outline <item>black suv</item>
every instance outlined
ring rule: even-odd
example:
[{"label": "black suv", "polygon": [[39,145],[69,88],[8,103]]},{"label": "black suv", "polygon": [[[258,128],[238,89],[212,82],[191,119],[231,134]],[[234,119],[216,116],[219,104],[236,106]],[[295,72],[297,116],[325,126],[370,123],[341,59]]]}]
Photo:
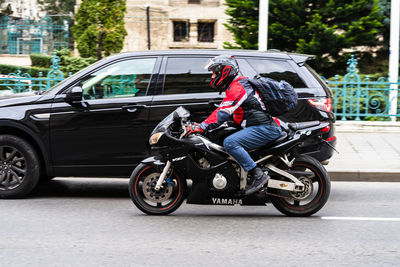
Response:
[{"label": "black suv", "polygon": [[[218,105],[223,98],[209,86],[211,74],[201,67],[209,58],[222,54],[232,54],[237,58],[242,76],[252,77],[258,74],[278,80],[286,80],[298,91],[299,103],[295,110],[279,118],[284,122],[297,122],[320,120],[330,122],[330,128],[326,130],[325,139],[334,147],[336,143],[333,124],[335,117],[331,110],[332,92],[320,78],[306,63],[310,56],[272,51],[267,52],[224,50],[169,50],[165,51],[133,52],[123,53],[106,58],[94,64],[66,79],[45,93],[28,96],[15,96],[2,97],[0,101],[0,197],[5,198],[21,197],[29,193],[36,185],[40,178],[47,179],[58,176],[128,177],[136,165],[149,153],[147,145],[149,133],[158,122],[179,106],[189,109],[192,115],[192,121],[203,121]],[[332,149],[328,144],[319,145],[307,144],[302,151],[322,161],[326,161],[334,154]]]}]

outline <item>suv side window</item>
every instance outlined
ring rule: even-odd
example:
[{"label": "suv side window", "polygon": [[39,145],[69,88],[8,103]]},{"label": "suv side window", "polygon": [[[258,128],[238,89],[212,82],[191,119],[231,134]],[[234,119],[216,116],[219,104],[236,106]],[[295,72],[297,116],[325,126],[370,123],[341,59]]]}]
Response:
[{"label": "suv side window", "polygon": [[207,62],[208,58],[204,57],[189,58],[187,57],[172,57],[168,59],[166,67],[164,85],[164,94],[179,94],[196,93],[215,92],[210,85],[211,77],[212,73],[210,71],[204,70],[202,66]]},{"label": "suv side window", "polygon": [[83,95],[84,99],[96,99],[107,98],[126,97],[145,96],[155,64],[157,58],[142,58],[138,59],[132,59],[118,62],[108,66],[93,73],[82,82]]},{"label": "suv side window", "polygon": [[305,88],[307,87],[304,82],[289,63],[286,61],[281,60],[261,59],[246,59],[249,63],[261,76],[270,78],[278,81],[283,80],[288,82],[295,88]]}]

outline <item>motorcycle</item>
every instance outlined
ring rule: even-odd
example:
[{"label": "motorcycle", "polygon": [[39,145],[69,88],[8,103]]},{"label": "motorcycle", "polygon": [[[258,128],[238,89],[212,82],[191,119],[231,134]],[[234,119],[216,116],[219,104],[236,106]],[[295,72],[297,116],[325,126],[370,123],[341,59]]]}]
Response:
[{"label": "motorcycle", "polygon": [[299,147],[311,142],[324,142],[321,136],[329,126],[328,122],[315,121],[296,123],[282,123],[282,135],[276,140],[249,153],[259,167],[271,177],[266,186],[249,196],[243,193],[248,183],[248,174],[231,155],[229,155],[221,145],[224,138],[239,130],[226,123],[204,135],[195,135],[185,136],[190,112],[182,107],[179,107],[158,124],[152,132],[149,141],[153,156],[146,158],[136,167],[131,175],[129,183],[129,193],[134,204],[143,212],[150,215],[165,215],[175,211],[187,198],[187,204],[218,205],[238,205],[249,206],[260,205],[264,206],[270,202],[281,212],[289,216],[309,216],[320,210],[328,200],[330,192],[330,179],[328,173],[320,162],[310,156],[299,154]]}]

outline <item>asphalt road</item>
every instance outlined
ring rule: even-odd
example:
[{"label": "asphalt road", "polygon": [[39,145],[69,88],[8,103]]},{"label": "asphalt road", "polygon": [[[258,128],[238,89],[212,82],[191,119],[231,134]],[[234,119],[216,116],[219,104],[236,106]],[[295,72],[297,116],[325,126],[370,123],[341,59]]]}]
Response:
[{"label": "asphalt road", "polygon": [[275,266],[400,266],[400,183],[377,183],[333,182],[330,199],[324,208],[314,216],[307,218],[291,218],[283,216],[271,205],[264,207],[240,207],[183,205],[172,215],[161,217],[143,215],[130,201],[127,189],[127,180],[71,179],[57,179],[39,187],[28,200],[0,200],[0,223],[1,227],[0,250],[0,266]]}]

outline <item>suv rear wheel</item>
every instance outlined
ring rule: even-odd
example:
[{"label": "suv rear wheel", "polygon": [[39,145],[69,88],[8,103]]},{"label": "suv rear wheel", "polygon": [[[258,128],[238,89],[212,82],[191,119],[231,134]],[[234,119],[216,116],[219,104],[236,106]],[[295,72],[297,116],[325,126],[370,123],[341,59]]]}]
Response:
[{"label": "suv rear wheel", "polygon": [[0,198],[20,198],[25,196],[32,191],[37,184],[40,176],[39,162],[37,154],[33,147],[25,140],[19,137],[11,135],[0,135]]}]

